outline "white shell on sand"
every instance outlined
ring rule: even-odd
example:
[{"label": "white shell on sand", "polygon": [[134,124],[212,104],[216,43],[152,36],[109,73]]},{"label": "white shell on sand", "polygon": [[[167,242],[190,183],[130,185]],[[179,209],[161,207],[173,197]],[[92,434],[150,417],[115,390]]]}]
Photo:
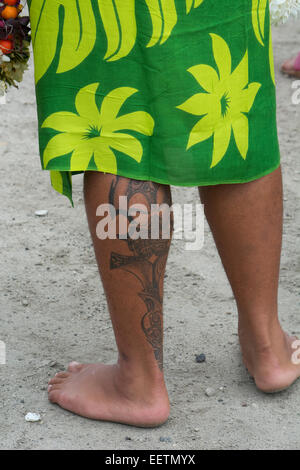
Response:
[{"label": "white shell on sand", "polygon": [[41,420],[41,418],[40,414],[36,413],[32,413],[30,412],[28,413],[27,413],[25,417],[25,421],[30,422],[37,422]]},{"label": "white shell on sand", "polygon": [[37,210],[36,212],[35,210],[35,215],[41,217],[46,216],[48,214],[48,210]]}]

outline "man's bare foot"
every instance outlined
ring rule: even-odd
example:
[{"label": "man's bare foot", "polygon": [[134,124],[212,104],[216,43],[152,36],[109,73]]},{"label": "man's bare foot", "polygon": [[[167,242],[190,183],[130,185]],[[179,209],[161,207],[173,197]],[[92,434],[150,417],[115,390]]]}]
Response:
[{"label": "man's bare foot", "polygon": [[266,393],[273,393],[282,391],[286,389],[296,381],[300,376],[300,363],[294,359],[298,349],[299,351],[298,357],[300,360],[300,346],[296,344],[297,349],[292,347],[297,339],[296,337],[287,335],[279,326],[273,336],[273,340],[266,346],[257,345],[257,341],[251,339],[249,332],[240,328],[239,335],[244,364],[250,374],[254,378],[257,388]]},{"label": "man's bare foot", "polygon": [[162,424],[169,418],[169,403],[167,391],[164,383],[163,378],[151,381],[140,374],[134,375],[122,370],[119,364],[114,365],[92,364],[80,364],[73,362],[69,366],[67,371],[58,373],[49,382],[48,392],[49,400],[70,411],[85,417],[93,419],[117,422],[142,427],[154,427]]}]

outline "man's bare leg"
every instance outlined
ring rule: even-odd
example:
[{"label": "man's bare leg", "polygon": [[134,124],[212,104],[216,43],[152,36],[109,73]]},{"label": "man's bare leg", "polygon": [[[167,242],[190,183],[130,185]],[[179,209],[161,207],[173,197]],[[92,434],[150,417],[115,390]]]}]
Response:
[{"label": "man's bare leg", "polygon": [[295,365],[292,361],[293,350],[291,345],[295,339],[289,336],[282,330],[278,317],[278,287],[282,237],[282,177],[280,168],[266,176],[250,183],[212,186],[199,188],[201,199],[221,258],[236,299],[239,316],[239,335],[244,362],[249,372],[254,378],[258,388],[267,392],[278,391],[291,385],[300,375],[300,365]]},{"label": "man's bare leg", "polygon": [[96,227],[100,219],[96,215],[98,205],[112,203],[117,210],[117,219],[124,217],[129,225],[130,221],[121,209],[119,213],[119,196],[127,196],[129,207],[134,204],[144,204],[150,213],[150,204],[158,204],[165,203],[171,206],[170,186],[134,180],[96,172],[86,172],[84,186],[86,210],[97,261],[108,304],[119,353],[118,361],[115,365],[71,363],[67,371],[57,374],[49,383],[49,400],[73,412],[94,419],[114,421],[140,426],[156,426],[166,421],[169,414],[169,402],[163,374],[163,321],[162,317],[163,279],[171,239],[113,239],[100,240],[96,234]]}]

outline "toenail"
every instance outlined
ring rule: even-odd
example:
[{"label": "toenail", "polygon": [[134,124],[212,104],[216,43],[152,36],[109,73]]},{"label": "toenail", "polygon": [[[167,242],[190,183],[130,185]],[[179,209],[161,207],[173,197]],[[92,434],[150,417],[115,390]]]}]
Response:
[{"label": "toenail", "polygon": [[48,392],[52,389],[52,385],[49,385],[48,388]]}]

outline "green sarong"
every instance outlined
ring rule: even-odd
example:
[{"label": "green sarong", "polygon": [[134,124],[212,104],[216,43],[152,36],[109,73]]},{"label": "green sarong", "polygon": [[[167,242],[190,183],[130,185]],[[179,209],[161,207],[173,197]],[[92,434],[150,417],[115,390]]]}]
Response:
[{"label": "green sarong", "polygon": [[72,199],[72,174],[88,170],[106,172],[136,179],[182,186],[210,185],[248,182],[271,172],[279,166],[280,159],[277,135],[275,85],[268,0],[30,0],[29,4],[33,42],[39,130],[39,143],[42,168],[50,170],[52,183],[55,189]]}]

